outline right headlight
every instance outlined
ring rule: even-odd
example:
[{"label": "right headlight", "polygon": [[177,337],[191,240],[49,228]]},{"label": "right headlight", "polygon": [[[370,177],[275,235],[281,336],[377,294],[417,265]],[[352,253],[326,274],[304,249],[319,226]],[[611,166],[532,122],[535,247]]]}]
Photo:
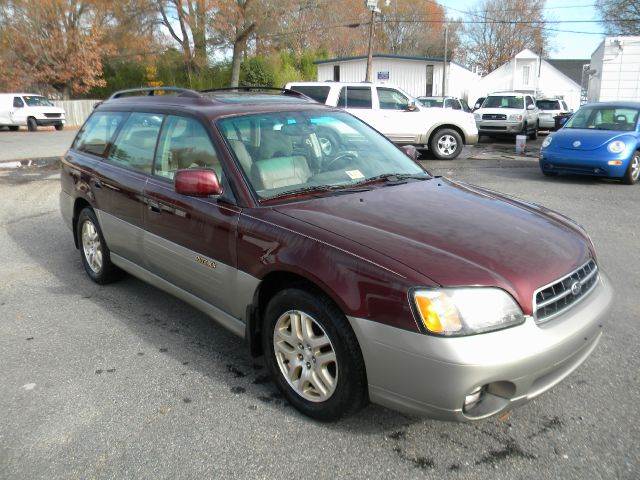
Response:
[{"label": "right headlight", "polygon": [[522,311],[513,298],[502,289],[490,287],[466,287],[462,288],[426,289],[418,289],[413,292],[414,305],[422,323],[429,333],[444,336],[462,336],[502,329],[523,323],[525,319]]},{"label": "right headlight", "polygon": [[512,114],[508,116],[509,121],[522,121],[523,119],[523,115],[519,114]]}]

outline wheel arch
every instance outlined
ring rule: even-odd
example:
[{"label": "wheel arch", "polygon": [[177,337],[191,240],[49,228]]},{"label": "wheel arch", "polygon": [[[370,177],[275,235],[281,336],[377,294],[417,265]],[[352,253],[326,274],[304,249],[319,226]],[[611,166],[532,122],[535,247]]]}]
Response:
[{"label": "wheel arch", "polygon": [[283,290],[289,288],[297,287],[323,296],[333,303],[341,312],[344,312],[344,307],[339,299],[329,288],[303,274],[287,270],[279,269],[267,273],[261,280],[255,291],[252,304],[247,307],[246,323],[245,330],[245,338],[248,344],[252,356],[256,357],[262,355],[261,332],[261,321],[269,301],[274,295]]},{"label": "wheel arch", "polygon": [[439,131],[443,129],[451,129],[459,133],[463,141],[463,144],[466,144],[466,137],[464,131],[458,126],[454,124],[443,123],[433,127],[427,136],[427,141],[424,143],[429,146],[433,138],[437,133]]},{"label": "wheel arch", "polygon": [[77,231],[77,223],[80,213],[83,209],[88,207],[93,210],[92,205],[86,199],[82,197],[77,197],[74,202],[72,222],[72,226],[74,235],[74,241],[76,249],[78,249],[79,245]]}]

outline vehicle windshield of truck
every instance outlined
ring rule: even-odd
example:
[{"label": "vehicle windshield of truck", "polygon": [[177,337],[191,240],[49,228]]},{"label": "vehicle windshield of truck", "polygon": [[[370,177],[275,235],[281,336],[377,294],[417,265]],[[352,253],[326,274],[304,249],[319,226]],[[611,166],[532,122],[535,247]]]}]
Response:
[{"label": "vehicle windshield of truck", "polygon": [[27,105],[31,107],[46,106],[53,106],[53,105],[47,98],[40,96],[23,96],[23,98]]},{"label": "vehicle windshield of truck", "polygon": [[541,110],[561,110],[560,104],[558,100],[538,100],[536,103],[538,108]]},{"label": "vehicle windshield of truck", "polygon": [[583,107],[578,110],[565,125],[565,128],[576,129],[589,129],[619,131],[634,131],[638,120],[640,110],[631,108],[623,108],[607,106],[594,106],[590,107]]},{"label": "vehicle windshield of truck", "polygon": [[431,178],[423,168],[392,143],[363,122],[345,112],[315,111],[277,112],[230,117],[218,121],[218,126],[257,196],[261,200],[320,191],[338,191],[375,181],[397,183]]},{"label": "vehicle windshield of truck", "polygon": [[520,109],[524,108],[524,96],[488,96],[485,100],[481,108],[501,108]]}]

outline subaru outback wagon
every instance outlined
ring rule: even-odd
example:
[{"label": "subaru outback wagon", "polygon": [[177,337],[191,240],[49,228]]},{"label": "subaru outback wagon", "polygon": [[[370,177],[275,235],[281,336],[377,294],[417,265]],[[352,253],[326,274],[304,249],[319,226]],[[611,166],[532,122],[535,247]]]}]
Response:
[{"label": "subaru outback wagon", "polygon": [[[207,314],[246,341],[252,355],[263,355],[276,385],[298,410],[319,420],[332,420],[356,411],[370,401],[403,411],[462,421],[485,418],[532,399],[561,381],[582,363],[596,347],[613,292],[599,266],[592,242],[581,227],[558,213],[478,187],[430,175],[408,154],[348,112],[315,103],[295,92],[246,89],[203,92],[166,88],[117,93],[97,107],[83,126],[63,160],[61,206],[88,276],[100,285],[115,280],[125,271],[174,295]],[[317,139],[328,132],[339,141],[328,156]]]}]

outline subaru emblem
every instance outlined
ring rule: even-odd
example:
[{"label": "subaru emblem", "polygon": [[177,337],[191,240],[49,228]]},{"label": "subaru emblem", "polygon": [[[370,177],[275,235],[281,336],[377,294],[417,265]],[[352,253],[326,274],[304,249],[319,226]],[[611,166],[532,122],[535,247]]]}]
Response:
[{"label": "subaru emblem", "polygon": [[571,285],[571,292],[573,296],[578,296],[581,292],[582,288],[582,284],[578,281],[574,281]]},{"label": "subaru emblem", "polygon": [[574,148],[580,147],[581,146],[581,142],[579,140],[575,140],[577,141],[574,141],[572,145],[573,145]]}]

